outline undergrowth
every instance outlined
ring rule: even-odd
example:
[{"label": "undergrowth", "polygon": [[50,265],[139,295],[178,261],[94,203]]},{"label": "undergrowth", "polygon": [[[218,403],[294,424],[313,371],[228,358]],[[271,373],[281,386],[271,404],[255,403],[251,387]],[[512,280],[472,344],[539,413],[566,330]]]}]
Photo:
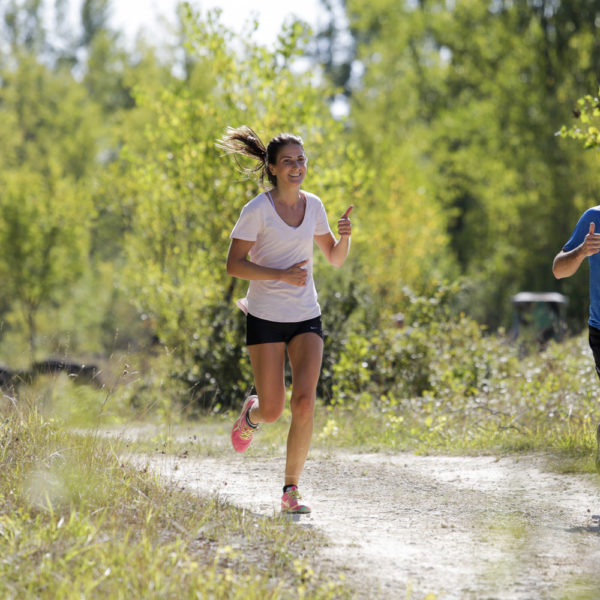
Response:
[{"label": "undergrowth", "polygon": [[280,519],[259,517],[235,508],[213,497],[200,497],[160,484],[156,476],[136,470],[119,459],[120,441],[70,433],[33,410],[22,411],[15,409],[3,412],[0,430],[0,597],[8,599],[39,598],[123,598],[242,598],[246,599],[283,598],[344,598],[352,595],[340,580],[331,582],[329,575],[321,571],[316,559],[317,534]]},{"label": "undergrowth", "polygon": [[[598,401],[598,381],[585,334],[559,344],[553,343],[543,351],[520,356],[518,350],[498,337],[484,336],[465,320],[460,340],[456,334],[457,328],[448,328],[442,342],[437,337],[436,348],[432,348],[431,335],[416,334],[422,341],[421,353],[427,353],[428,371],[419,393],[409,393],[411,384],[398,379],[386,386],[381,385],[381,375],[368,351],[362,363],[354,363],[354,372],[363,368],[357,379],[363,382],[358,387],[356,378],[340,376],[333,401],[323,409],[322,423],[315,436],[320,444],[380,450],[411,450],[421,452],[441,451],[458,453],[493,452],[552,451],[574,459],[583,458],[584,470],[590,470],[594,465],[588,460],[595,446],[595,429],[600,420]],[[409,358],[404,354],[415,341],[401,340],[395,364],[383,363],[382,368],[384,374],[395,369],[408,369]],[[422,360],[414,353],[413,358],[417,371]],[[371,350],[378,348],[379,341],[374,341]],[[350,394],[350,388],[358,388],[358,393]]]}]

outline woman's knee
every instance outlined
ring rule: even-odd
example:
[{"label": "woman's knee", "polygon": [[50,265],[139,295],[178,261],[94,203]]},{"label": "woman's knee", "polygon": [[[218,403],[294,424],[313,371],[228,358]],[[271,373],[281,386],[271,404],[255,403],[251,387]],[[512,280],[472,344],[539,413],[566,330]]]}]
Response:
[{"label": "woman's knee", "polygon": [[259,398],[259,408],[261,420],[266,423],[271,423],[276,421],[281,415],[283,411],[284,405],[284,401],[280,401],[278,400],[274,402],[269,399],[265,400]]},{"label": "woman's knee", "polygon": [[315,395],[311,393],[301,393],[292,396],[291,403],[291,407],[292,415],[297,418],[312,418],[315,406]]}]

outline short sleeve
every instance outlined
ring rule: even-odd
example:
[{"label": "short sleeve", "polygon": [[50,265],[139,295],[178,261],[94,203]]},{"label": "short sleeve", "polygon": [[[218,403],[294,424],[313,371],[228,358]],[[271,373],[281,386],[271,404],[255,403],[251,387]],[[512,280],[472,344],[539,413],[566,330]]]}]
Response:
[{"label": "short sleeve", "polygon": [[257,238],[260,228],[260,221],[258,213],[254,206],[247,204],[243,208],[239,218],[230,235],[230,239],[238,239],[255,242]]},{"label": "short sleeve", "polygon": [[331,232],[325,208],[321,200],[317,198],[318,204],[315,221],[315,226],[314,235],[324,235]]}]

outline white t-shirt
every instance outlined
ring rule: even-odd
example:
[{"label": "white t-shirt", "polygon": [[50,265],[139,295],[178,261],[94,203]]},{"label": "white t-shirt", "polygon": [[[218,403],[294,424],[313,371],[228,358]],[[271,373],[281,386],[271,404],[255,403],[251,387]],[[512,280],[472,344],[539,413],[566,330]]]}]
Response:
[{"label": "white t-shirt", "polygon": [[267,193],[261,193],[245,205],[238,220],[231,233],[231,238],[255,242],[250,251],[250,258],[256,264],[270,268],[285,269],[304,260],[310,260],[302,267],[308,271],[307,285],[300,287],[277,280],[250,280],[246,300],[248,312],[256,317],[277,322],[298,322],[318,317],[321,313],[313,278],[313,258],[314,236],[331,232],[324,207],[320,199],[313,194],[303,192],[306,202],[304,219],[298,227],[293,227],[284,222],[277,213],[270,197]]}]

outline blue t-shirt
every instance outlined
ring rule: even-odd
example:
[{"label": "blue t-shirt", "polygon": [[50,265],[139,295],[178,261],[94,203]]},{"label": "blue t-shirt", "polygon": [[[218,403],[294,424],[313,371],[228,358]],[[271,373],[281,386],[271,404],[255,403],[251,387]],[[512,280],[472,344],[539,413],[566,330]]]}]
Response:
[{"label": "blue t-shirt", "polygon": [[[594,327],[600,329],[600,252],[589,257],[589,267],[590,265],[589,278],[590,306],[588,324]],[[595,233],[600,233],[600,205],[588,209],[582,214],[570,238],[563,248],[564,252],[571,251],[583,243],[585,237],[589,232],[590,222],[595,222]]]}]

